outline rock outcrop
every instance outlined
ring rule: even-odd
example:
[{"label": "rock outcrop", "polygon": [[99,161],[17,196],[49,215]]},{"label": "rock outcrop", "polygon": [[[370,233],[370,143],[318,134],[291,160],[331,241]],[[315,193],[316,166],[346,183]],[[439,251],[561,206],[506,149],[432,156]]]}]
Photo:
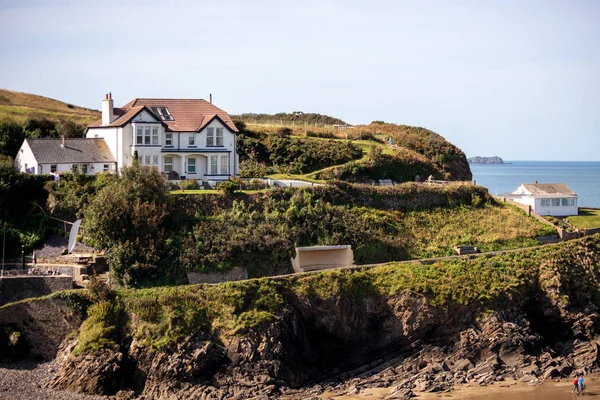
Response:
[{"label": "rock outcrop", "polygon": [[[368,388],[389,388],[392,398],[406,399],[420,392],[445,392],[464,383],[484,385],[506,380],[535,383],[598,370],[600,356],[599,335],[599,303],[600,252],[595,237],[552,248],[566,249],[564,254],[546,253],[538,270],[514,289],[496,293],[489,302],[452,302],[436,303],[423,294],[407,291],[384,294],[362,280],[348,281],[347,275],[339,274],[344,291],[318,292],[323,288],[295,291],[284,285],[278,286],[283,305],[280,312],[264,322],[227,332],[208,326],[159,346],[152,345],[140,330],[127,332],[113,347],[103,347],[86,354],[73,354],[77,338],[64,339],[57,358],[59,369],[49,385],[53,388],[88,393],[115,394],[125,398],[156,399],[196,398],[203,399],[264,399],[285,397],[292,399],[318,398],[325,391],[356,394]],[[140,323],[139,318],[132,314],[129,329]],[[175,318],[166,329],[173,329],[183,320]],[[289,281],[290,285],[300,285],[302,278]],[[148,313],[151,303],[144,303]]]}]

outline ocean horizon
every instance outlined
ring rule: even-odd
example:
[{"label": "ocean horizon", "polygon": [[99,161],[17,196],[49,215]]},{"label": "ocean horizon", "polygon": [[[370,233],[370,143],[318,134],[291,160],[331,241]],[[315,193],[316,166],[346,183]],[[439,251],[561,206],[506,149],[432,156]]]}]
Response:
[{"label": "ocean horizon", "polygon": [[521,183],[564,183],[573,191],[579,195],[578,206],[583,207],[600,208],[600,161],[538,161],[516,160],[504,160],[505,164],[469,164],[474,178],[477,184],[488,188],[490,194],[499,195],[513,192]]}]

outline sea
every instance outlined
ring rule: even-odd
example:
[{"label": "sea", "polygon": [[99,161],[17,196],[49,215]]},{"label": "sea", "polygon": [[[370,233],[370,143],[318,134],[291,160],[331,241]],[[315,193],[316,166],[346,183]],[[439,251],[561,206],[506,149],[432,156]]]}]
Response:
[{"label": "sea", "polygon": [[488,188],[490,194],[499,195],[513,192],[521,183],[564,183],[574,192],[579,195],[578,206],[584,207],[600,208],[600,161],[583,162],[575,161],[508,161],[504,160],[505,164],[469,164],[476,184]]}]

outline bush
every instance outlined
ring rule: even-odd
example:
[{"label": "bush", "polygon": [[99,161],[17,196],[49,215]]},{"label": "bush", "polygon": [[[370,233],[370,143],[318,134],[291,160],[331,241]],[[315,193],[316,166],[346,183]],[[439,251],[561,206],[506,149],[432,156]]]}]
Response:
[{"label": "bush", "polygon": [[286,138],[292,135],[292,131],[290,128],[286,127],[282,127],[277,130],[276,135],[281,138]]},{"label": "bush", "polygon": [[230,195],[236,192],[237,186],[234,182],[228,181],[223,181],[225,182],[221,182],[217,185],[217,189],[225,195]]},{"label": "bush", "polygon": [[198,190],[200,187],[197,180],[193,179],[186,179],[181,182],[181,189],[184,190]]}]

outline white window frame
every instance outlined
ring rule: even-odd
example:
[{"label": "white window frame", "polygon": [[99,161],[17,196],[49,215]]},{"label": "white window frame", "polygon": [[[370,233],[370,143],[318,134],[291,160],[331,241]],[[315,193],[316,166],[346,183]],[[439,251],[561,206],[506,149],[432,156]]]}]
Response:
[{"label": "white window frame", "polygon": [[103,172],[105,172],[109,171],[109,164],[103,164]]},{"label": "white window frame", "polygon": [[214,136],[214,127],[208,127],[207,130],[207,147],[211,147],[214,146],[215,141]]},{"label": "white window frame", "polygon": [[225,155],[220,157],[220,171],[221,175],[227,175],[228,173],[228,156]]},{"label": "white window frame", "polygon": [[211,155],[210,158],[210,166],[209,164],[210,170],[210,175],[218,175],[218,156],[216,155]]},{"label": "white window frame", "polygon": [[171,156],[165,156],[163,159],[163,171],[165,172],[169,172],[173,171],[173,157]]},{"label": "white window frame", "polygon": [[166,132],[165,135],[165,146],[167,147],[171,147],[174,145],[172,144],[173,138],[173,133],[171,132]]},{"label": "white window frame", "polygon": [[143,140],[144,127],[140,125],[136,126],[136,145],[143,145],[144,139]]},{"label": "white window frame", "polygon": [[194,157],[190,157],[188,158],[187,173],[190,174],[196,174],[196,158]]},{"label": "white window frame", "polygon": [[223,141],[223,128],[221,127],[217,127],[216,130],[216,146],[224,146]]},{"label": "white window frame", "polygon": [[157,155],[153,155],[152,158],[152,165],[158,167],[159,161],[159,156]]},{"label": "white window frame", "polygon": [[543,198],[545,199],[541,199],[541,206],[544,207],[550,207],[551,205],[551,199],[547,198]]},{"label": "white window frame", "polygon": [[151,156],[150,155],[146,155],[145,154],[144,159],[143,165],[150,165],[151,160]]},{"label": "white window frame", "polygon": [[191,134],[188,138],[188,147],[196,147],[195,142],[195,134]]},{"label": "white window frame", "polygon": [[57,164],[51,164],[50,167],[50,171],[51,173],[55,173],[57,169]]},{"label": "white window frame", "polygon": [[144,126],[144,145],[151,145],[151,126]]},{"label": "white window frame", "polygon": [[154,125],[156,126],[152,126],[152,131],[151,136],[152,134],[151,141],[152,145],[159,145],[159,139],[158,126]]}]

